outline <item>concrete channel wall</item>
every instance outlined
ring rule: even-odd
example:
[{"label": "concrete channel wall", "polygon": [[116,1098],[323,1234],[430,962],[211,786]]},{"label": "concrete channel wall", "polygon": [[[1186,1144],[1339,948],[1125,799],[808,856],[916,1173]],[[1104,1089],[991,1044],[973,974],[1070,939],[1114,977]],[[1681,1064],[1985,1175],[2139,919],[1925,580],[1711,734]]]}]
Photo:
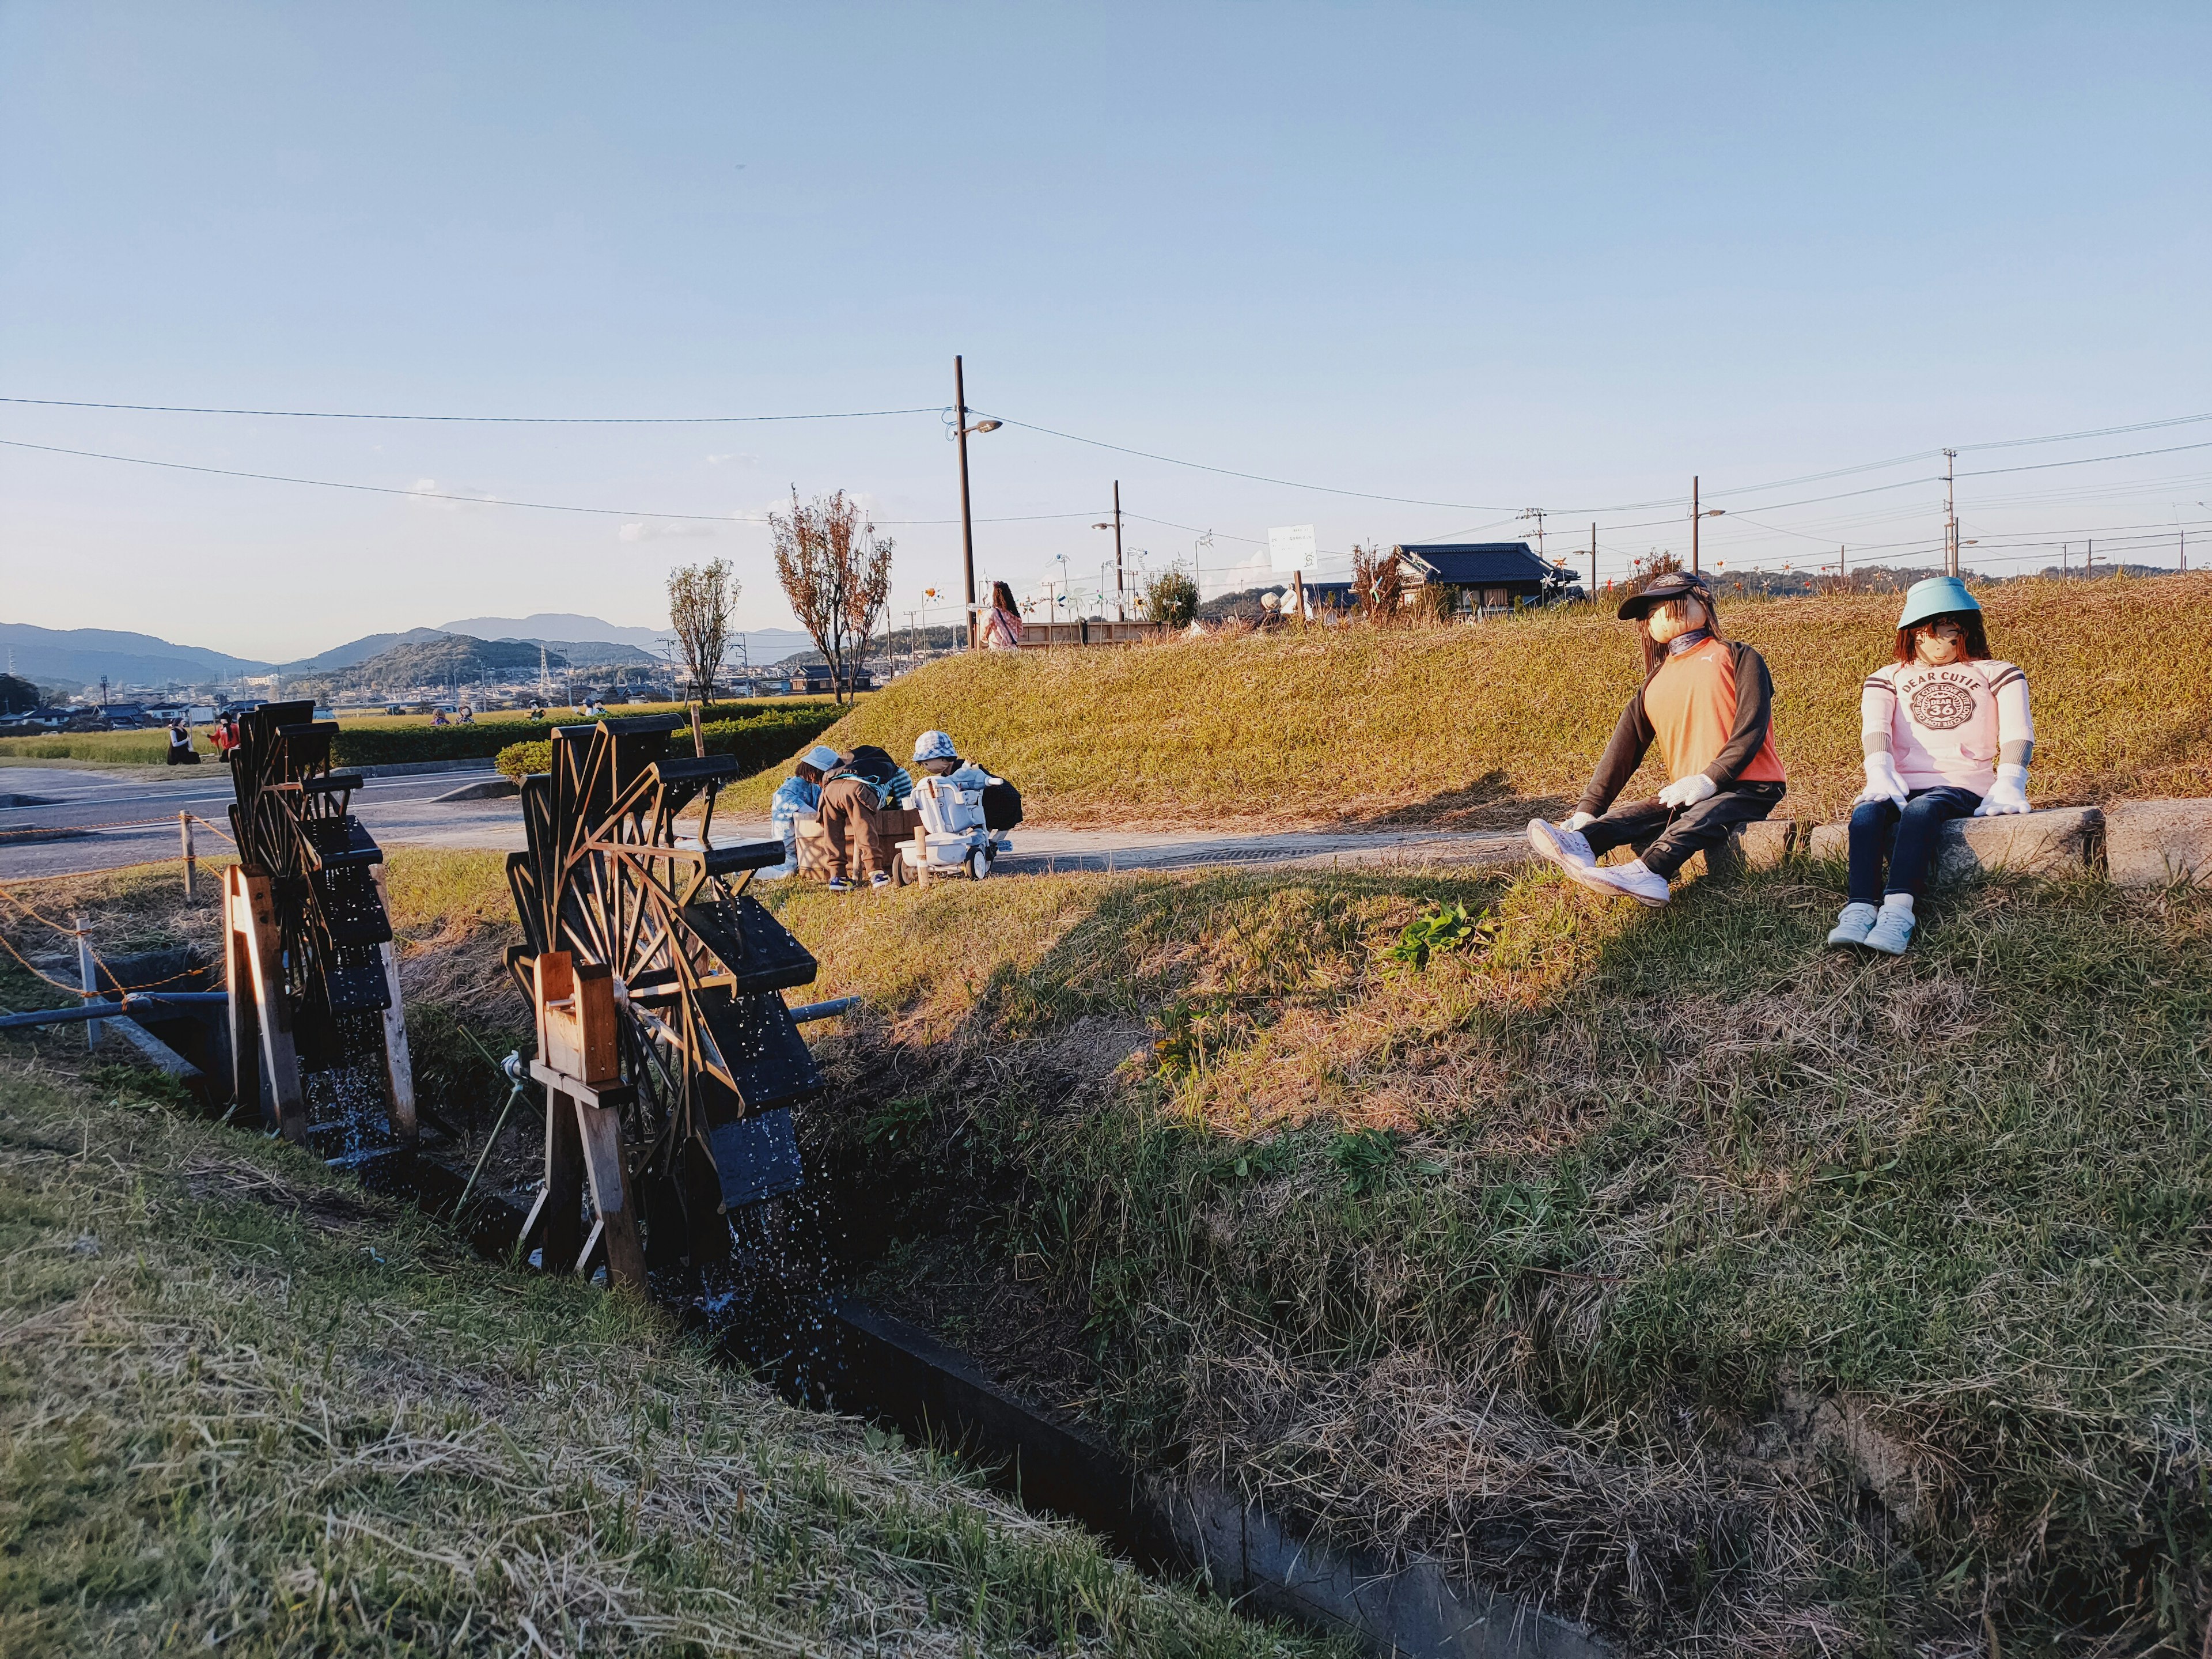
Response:
[{"label": "concrete channel wall", "polygon": [[[1937,884],[1953,884],[1979,874],[2003,872],[2058,876],[2102,873],[2118,886],[2161,887],[2178,883],[2212,886],[2212,799],[2130,801],[2104,808],[2093,805],[2051,808],[2019,815],[1956,820],[1944,826],[1934,876]],[[1752,868],[1771,868],[1795,857],[1840,861],[1848,856],[1848,823],[1812,824],[1779,819],[1747,827],[1732,842],[1733,855]]]}]

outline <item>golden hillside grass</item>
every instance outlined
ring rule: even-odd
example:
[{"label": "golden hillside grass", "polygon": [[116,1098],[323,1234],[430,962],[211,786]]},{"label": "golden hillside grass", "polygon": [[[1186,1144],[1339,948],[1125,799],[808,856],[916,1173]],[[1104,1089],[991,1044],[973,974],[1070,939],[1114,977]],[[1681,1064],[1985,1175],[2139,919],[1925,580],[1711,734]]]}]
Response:
[{"label": "golden hillside grass", "polygon": [[[864,701],[823,739],[842,747],[873,741],[903,759],[918,732],[937,726],[1020,786],[1031,819],[1070,824],[1172,820],[1191,814],[1307,823],[1342,819],[1504,825],[1564,804],[1580,791],[1638,678],[1637,651],[1629,625],[1587,612],[1507,619],[1479,627],[1218,638],[1133,649],[988,654],[946,659]],[[2025,581],[1984,590],[1992,650],[2028,671],[2039,732],[2031,793],[2040,803],[2212,793],[2212,574],[2088,583]],[[1790,782],[1790,817],[1834,819],[1861,786],[1857,702],[1864,676],[1889,659],[1897,596],[1721,602],[1725,630],[1761,649],[1777,679],[1777,739]],[[738,810],[763,812],[783,767],[734,788]]]}]

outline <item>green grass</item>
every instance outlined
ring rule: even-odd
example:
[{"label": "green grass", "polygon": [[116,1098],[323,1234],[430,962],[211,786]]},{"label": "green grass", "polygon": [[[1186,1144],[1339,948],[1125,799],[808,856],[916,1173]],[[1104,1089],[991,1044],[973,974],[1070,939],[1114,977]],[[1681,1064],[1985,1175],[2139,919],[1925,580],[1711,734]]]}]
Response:
[{"label": "green grass", "polygon": [[[1507,1580],[1656,1651],[1983,1652],[1985,1602],[2008,1653],[2197,1650],[2212,1559],[2208,1501],[2206,1242],[2212,1228],[2212,894],[1997,881],[1936,900],[1911,956],[1875,962],[1820,948],[1841,896],[1834,871],[1794,866],[1732,886],[1695,883],[1663,913],[1605,902],[1549,874],[1240,873],[1032,878],[842,896],[786,885],[770,901],[823,964],[810,997],[861,993],[870,1006],[823,1042],[836,1087],[802,1125],[816,1167],[851,1171],[856,1217],[890,1236],[872,1291],[987,1353],[1037,1364],[1046,1388],[1152,1462],[1227,1480],[1357,1541],[1429,1550]],[[392,862],[418,1056],[446,1033],[457,1093],[497,1088],[465,1031],[501,1052],[520,1013],[496,966],[513,929],[495,855],[408,853]],[[24,890],[54,915],[79,908],[144,943],[197,925],[147,875],[125,873]]]},{"label": "green grass", "polygon": [[118,1072],[77,1080],[0,1059],[0,1650],[16,1658],[196,1650],[249,1655],[1085,1653],[1236,1656],[1322,1652],[1322,1644],[1242,1621],[1218,1603],[1145,1581],[1074,1530],[1025,1515],[981,1489],[945,1458],[848,1420],[796,1411],[708,1358],[639,1300],[480,1262],[417,1218],[359,1195],[299,1153],[181,1119]]},{"label": "green grass", "polygon": [[[1577,795],[1638,678],[1632,628],[1581,607],[1468,628],[1332,630],[1181,641],[1139,648],[986,653],[939,661],[863,702],[823,738],[838,747],[873,741],[903,758],[919,732],[937,726],[1020,786],[1031,817],[1069,823],[1232,817],[1299,822],[1416,820],[1480,827],[1516,823]],[[2047,803],[2212,793],[2212,574],[2156,579],[2011,583],[1984,591],[1992,649],[2029,672],[2038,728],[2033,798]],[[1790,780],[1790,816],[1832,820],[1861,786],[1858,696],[1866,673],[1889,659],[1899,600],[1893,596],[1734,602],[1723,586],[1720,609],[1728,633],[1759,647],[1776,677],[1776,740]],[[764,813],[775,772],[733,791],[741,810]]]},{"label": "green grass", "polygon": [[[340,764],[374,764],[450,758],[489,758],[506,745],[574,715],[556,706],[550,720],[532,723],[525,711],[489,711],[478,714],[472,726],[432,726],[430,716],[341,713],[334,753]],[[164,729],[0,738],[0,765],[65,762],[119,765],[164,764],[168,743]],[[723,722],[768,719],[784,720],[796,731],[817,729],[824,721],[813,709],[835,706],[828,697],[790,696],[713,705],[705,710],[707,720]],[[613,707],[610,716],[622,718],[684,712],[681,702]],[[195,726],[193,733],[204,765],[213,759],[208,726]]]},{"label": "green grass", "polygon": [[[1133,1450],[1241,1482],[1357,1540],[1423,1547],[1563,1598],[1639,1643],[1690,1650],[1692,1626],[1736,1651],[1793,1652],[1817,1628],[1836,1652],[1974,1641],[1985,1597],[2012,1652],[2166,1640],[2195,1653],[2212,1561],[2205,1252],[2212,1183],[2212,896],[1997,884],[1936,904],[1912,956],[1890,963],[1820,950],[1839,895],[1817,871],[1692,891],[1656,916],[1543,875],[1477,878],[1228,874],[951,884],[891,896],[789,893],[781,912],[825,963],[821,994],[865,993],[872,1012],[811,1131],[823,1152],[857,1161],[896,1240],[878,1292],[944,1310],[956,1339],[1005,1344],[943,1288],[993,1283],[1032,1312],[976,1297],[988,1321],[1085,1332],[1084,1374],[1060,1385]],[[1390,954],[1421,915],[1460,904],[1497,919],[1494,936],[1414,968]],[[1095,1066],[1152,1040],[1114,1081]],[[1086,1046],[1102,1024],[1139,1040]]]}]

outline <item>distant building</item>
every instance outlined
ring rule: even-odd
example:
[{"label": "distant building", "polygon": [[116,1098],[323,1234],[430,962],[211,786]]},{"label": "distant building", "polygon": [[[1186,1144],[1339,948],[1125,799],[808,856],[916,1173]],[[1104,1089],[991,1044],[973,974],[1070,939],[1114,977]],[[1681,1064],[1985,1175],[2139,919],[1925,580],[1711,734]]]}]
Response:
[{"label": "distant building", "polygon": [[1509,612],[1519,605],[1540,599],[1561,578],[1524,542],[1421,544],[1394,547],[1409,604],[1424,587],[1442,587],[1450,595],[1447,612],[1469,619]]}]

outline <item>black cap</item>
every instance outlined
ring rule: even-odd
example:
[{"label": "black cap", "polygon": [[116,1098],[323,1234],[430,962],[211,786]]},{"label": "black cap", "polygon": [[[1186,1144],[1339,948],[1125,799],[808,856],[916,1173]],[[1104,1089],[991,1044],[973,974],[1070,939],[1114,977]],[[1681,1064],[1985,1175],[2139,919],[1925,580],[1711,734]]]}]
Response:
[{"label": "black cap", "polygon": [[1618,616],[1624,620],[1641,619],[1662,603],[1692,595],[1711,606],[1712,595],[1699,574],[1679,570],[1661,574],[1639,592],[1626,599],[1619,608]]}]

